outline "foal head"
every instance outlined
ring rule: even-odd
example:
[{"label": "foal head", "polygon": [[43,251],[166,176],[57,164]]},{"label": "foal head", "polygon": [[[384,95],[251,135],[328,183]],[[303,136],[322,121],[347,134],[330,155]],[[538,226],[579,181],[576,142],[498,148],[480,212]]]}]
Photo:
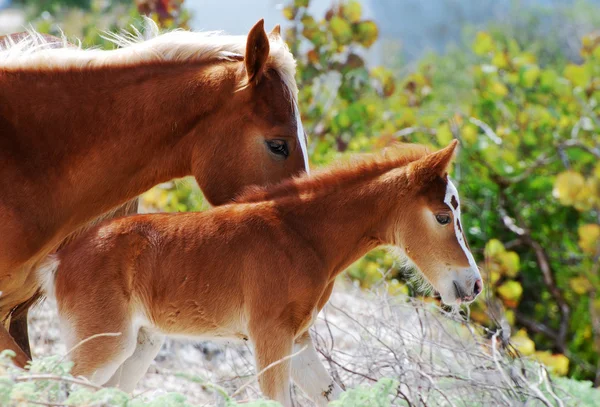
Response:
[{"label": "foal head", "polygon": [[252,28],[247,37],[244,50],[232,55],[227,69],[215,69],[214,75],[230,75],[234,77],[234,89],[228,88],[225,96],[220,98],[219,111],[212,122],[213,139],[210,160],[206,160],[203,152],[199,152],[192,169],[208,200],[213,204],[220,204],[229,200],[247,185],[262,185],[275,183],[308,170],[306,136],[302,126],[297,97],[297,86],[295,82],[295,61],[281,37],[278,26],[269,34],[265,33],[262,19]]},{"label": "foal head", "polygon": [[444,303],[451,305],[472,301],[482,291],[482,282],[480,274],[466,239],[460,217],[460,202],[457,189],[448,177],[448,170],[457,144],[455,140],[447,147],[413,162],[407,168],[408,183],[412,186],[409,195],[405,197],[401,210],[404,215],[400,217],[397,229],[395,244],[403,249],[406,256],[413,263],[440,294]]}]

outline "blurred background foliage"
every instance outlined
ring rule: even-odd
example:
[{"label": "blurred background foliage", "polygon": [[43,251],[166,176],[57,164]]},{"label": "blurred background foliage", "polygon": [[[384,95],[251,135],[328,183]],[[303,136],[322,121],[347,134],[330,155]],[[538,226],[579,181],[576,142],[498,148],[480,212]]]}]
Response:
[{"label": "blurred background foliage", "polygon": [[[461,192],[467,238],[485,276],[486,288],[483,296],[470,307],[469,317],[491,329],[511,327],[513,344],[521,354],[538,358],[558,374],[600,383],[600,299],[596,298],[600,287],[600,31],[561,40],[541,22],[539,14],[517,14],[507,23],[489,25],[485,32],[464,28],[464,42],[441,55],[431,53],[406,66],[392,51],[385,54],[386,66],[368,66],[363,55],[379,37],[378,22],[365,18],[359,1],[335,1],[323,16],[311,14],[308,0],[287,0],[282,12],[288,22],[283,34],[298,61],[299,99],[313,167],[323,165],[350,153],[378,150],[396,141],[421,142],[438,149],[454,138],[461,140],[461,149],[452,174]],[[19,0],[27,12],[27,19],[40,31],[60,35],[59,26],[69,28],[68,35],[79,38],[87,46],[113,47],[99,36],[105,30],[130,29],[130,24],[140,25],[140,14],[148,14],[164,28],[187,27],[190,16],[179,0],[79,0]],[[353,265],[345,276],[365,288],[385,287],[393,294],[420,295],[406,271],[387,254],[374,251]],[[174,211],[205,210],[207,206],[193,180],[185,179],[158,186],[145,194],[141,203],[145,211]],[[559,22],[565,26],[587,27],[600,20],[600,8],[579,1],[562,12]]]}]

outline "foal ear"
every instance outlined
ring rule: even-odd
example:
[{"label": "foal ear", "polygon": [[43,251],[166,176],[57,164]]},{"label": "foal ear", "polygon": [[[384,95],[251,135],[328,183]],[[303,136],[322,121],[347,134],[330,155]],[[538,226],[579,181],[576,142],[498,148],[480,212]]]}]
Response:
[{"label": "foal ear", "polygon": [[453,140],[449,145],[442,149],[427,155],[414,163],[414,172],[421,180],[430,179],[433,177],[446,177],[451,163],[453,159],[456,148],[458,144],[458,140]]},{"label": "foal ear", "polygon": [[277,24],[272,30],[269,35],[270,36],[273,38],[279,38],[281,35],[281,28],[279,24]]},{"label": "foal ear", "polygon": [[248,82],[249,84],[258,83],[263,73],[270,51],[269,40],[264,29],[264,19],[260,19],[253,27],[248,34],[246,47],[245,64]]}]

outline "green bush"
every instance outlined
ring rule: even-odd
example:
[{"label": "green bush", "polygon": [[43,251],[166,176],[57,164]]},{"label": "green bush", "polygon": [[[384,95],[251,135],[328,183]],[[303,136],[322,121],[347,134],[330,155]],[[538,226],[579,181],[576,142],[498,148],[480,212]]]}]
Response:
[{"label": "green bush", "polygon": [[[322,19],[311,15],[305,5],[295,1],[284,13],[292,22],[285,35],[300,64],[298,76],[304,124],[310,137],[311,160],[315,164],[324,164],[348,152],[377,150],[396,140],[420,142],[439,148],[454,138],[461,140],[461,149],[453,174],[461,191],[467,236],[478,262],[485,268],[488,301],[479,300],[471,309],[471,317],[492,327],[505,319],[519,331],[521,350],[533,354],[559,374],[594,380],[600,347],[600,303],[596,299],[600,250],[600,151],[598,105],[600,94],[600,38],[594,34],[583,38],[580,63],[570,63],[564,58],[555,58],[555,64],[541,64],[538,57],[542,51],[535,41],[518,41],[497,26],[493,32],[478,32],[470,39],[471,51],[455,51],[444,57],[431,55],[401,77],[381,67],[368,68],[360,56],[361,50],[371,45],[374,39],[361,36],[361,26],[372,22],[362,20],[358,2],[350,1],[334,5]],[[401,267],[391,265],[388,258],[372,253],[350,269],[350,276],[359,279],[363,286],[370,286],[383,276],[395,280],[396,291],[403,292]]]},{"label": "green bush", "polygon": [[[100,389],[86,381],[68,375],[72,363],[64,361],[62,357],[55,356],[35,359],[28,370],[16,368],[12,365],[11,359],[14,354],[10,351],[4,351],[0,356],[0,405],[10,407],[36,405],[79,406],[128,407],[193,407],[182,394],[170,393],[151,399],[144,396],[132,396],[114,388],[104,388]],[[375,407],[408,406],[417,401],[405,399],[399,391],[399,381],[383,377],[376,383],[346,390],[339,399],[330,403],[331,407]],[[543,396],[550,401],[557,394],[569,394],[570,400],[567,406],[590,407],[596,406],[600,394],[598,390],[592,388],[591,382],[581,382],[564,378],[554,379],[552,392],[547,388],[542,389]],[[190,382],[211,390],[219,395],[224,406],[229,407],[243,406],[250,407],[277,407],[279,403],[266,400],[255,400],[239,404],[228,395],[224,389],[196,377],[189,377]],[[446,400],[441,392],[438,398],[427,400],[432,405],[442,405]],[[539,400],[529,398],[529,405],[538,405]]]}]

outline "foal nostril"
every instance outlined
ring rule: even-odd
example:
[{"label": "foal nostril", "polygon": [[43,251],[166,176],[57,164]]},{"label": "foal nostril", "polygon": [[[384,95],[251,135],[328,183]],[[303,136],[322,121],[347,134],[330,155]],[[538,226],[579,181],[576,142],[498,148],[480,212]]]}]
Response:
[{"label": "foal nostril", "polygon": [[481,279],[477,279],[474,286],[474,296],[477,296],[482,290],[482,281]]}]

